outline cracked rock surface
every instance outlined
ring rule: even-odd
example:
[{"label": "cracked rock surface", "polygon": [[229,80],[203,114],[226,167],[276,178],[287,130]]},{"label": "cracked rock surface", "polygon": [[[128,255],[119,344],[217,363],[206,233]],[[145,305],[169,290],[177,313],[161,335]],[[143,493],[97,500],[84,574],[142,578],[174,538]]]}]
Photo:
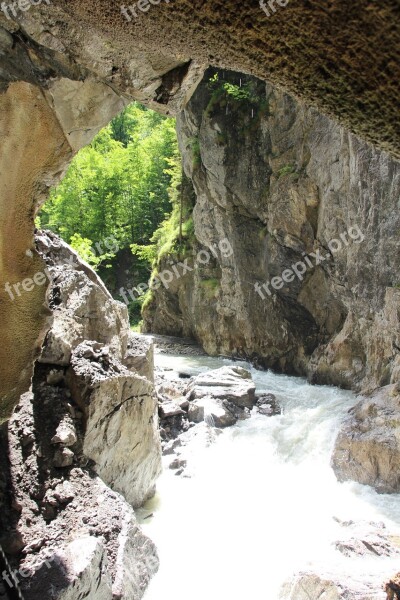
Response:
[{"label": "cracked rock surface", "polygon": [[37,237],[38,247],[47,264],[47,274],[51,281],[50,302],[54,309],[53,327],[48,334],[34,376],[32,392],[23,394],[8,425],[3,425],[1,432],[0,472],[1,544],[11,558],[12,564],[29,572],[29,578],[20,582],[26,600],[42,599],[73,600],[83,597],[93,600],[140,599],[158,566],[158,558],[154,544],[139,530],[133,509],[154,494],[155,482],[161,470],[161,451],[158,427],[157,402],[153,382],[147,377],[153,370],[151,343],[130,333],[126,307],[114,301],[90,267],[82,262],[71,249],[53,234],[41,232]]}]

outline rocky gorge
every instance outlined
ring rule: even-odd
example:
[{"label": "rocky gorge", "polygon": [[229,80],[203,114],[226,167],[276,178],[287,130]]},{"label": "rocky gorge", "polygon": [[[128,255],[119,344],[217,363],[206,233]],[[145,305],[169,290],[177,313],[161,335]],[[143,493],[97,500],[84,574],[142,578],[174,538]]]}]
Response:
[{"label": "rocky gorge", "polygon": [[[178,120],[178,131],[188,183],[182,188],[194,222],[194,235],[185,251],[191,270],[180,278],[155,287],[144,312],[144,330],[168,335],[174,332],[197,339],[208,354],[232,356],[253,361],[258,367],[307,376],[311,382],[350,388],[367,395],[378,394],[380,400],[368,399],[360,402],[339,436],[332,463],[340,480],[352,479],[384,491],[399,492],[397,480],[399,397],[399,288],[398,204],[400,177],[398,163],[347,132],[333,122],[260,81],[227,72],[210,71]],[[226,85],[247,86],[247,96],[238,101],[225,91]],[[179,251],[164,256],[157,267],[158,274],[179,258]],[[306,267],[285,283],[281,276],[302,263]],[[214,252],[221,240],[228,240],[232,252]],[[205,264],[195,258],[205,251],[212,258]],[[273,289],[274,278],[279,280],[279,289]]]},{"label": "rocky gorge", "polygon": [[[18,3],[18,15],[3,2],[0,14],[0,312],[0,563],[3,569],[0,597],[123,600],[200,597],[296,600],[392,600],[400,596],[398,511],[400,420],[400,302],[399,243],[400,141],[398,121],[400,29],[396,2],[293,0],[284,9],[268,17],[258,1],[160,3],[127,23],[117,2],[106,0],[59,0],[53,3]],[[97,274],[51,231],[35,231],[35,219],[51,188],[62,178],[73,156],[133,100],[176,118],[184,175],[180,191],[189,233],[156,260],[152,289],[143,311],[145,337],[131,332],[126,306],[114,300]],[[186,267],[165,286],[153,283],[177,261]],[[186,342],[166,340],[165,335],[189,338]]]},{"label": "rocky gorge", "polygon": [[[208,353],[254,359],[260,366],[309,376],[310,381],[368,391],[397,382],[399,369],[399,250],[398,246],[400,173],[398,163],[342,129],[338,125],[263,82],[237,74],[210,70],[178,120],[178,134],[186,174],[194,189],[193,217],[195,234],[188,257],[195,269],[165,286],[154,289],[154,301],[144,312],[146,330],[166,334],[176,332],[196,338]],[[271,281],[305,259],[309,255],[306,269],[274,290]],[[239,85],[250,90],[238,100],[226,93],[224,85]],[[204,265],[195,259],[197,253],[216,248],[210,261]],[[218,251],[220,240],[229,240],[232,253]],[[156,269],[161,272],[175,256],[172,252]],[[216,87],[211,84],[213,76],[219,78]]]},{"label": "rocky gorge", "polygon": [[[261,386],[265,371],[250,369],[248,363],[209,358],[199,346],[176,338],[141,336],[130,332],[125,307],[112,299],[95,273],[63,242],[50,232],[36,232],[36,246],[46,263],[51,282],[48,301],[53,313],[40,360],[37,364],[31,392],[23,395],[7,427],[2,428],[1,444],[9,458],[1,463],[2,545],[17,573],[29,573],[29,580],[19,575],[18,584],[25,599],[47,598],[141,598],[159,567],[158,552],[146,529],[147,520],[151,515],[155,483],[161,472],[161,449],[166,472],[185,481],[197,482],[200,456],[217,451],[229,431],[249,424],[250,430],[267,427],[260,439],[269,440],[269,422],[272,429],[294,409],[298,410],[299,392],[295,392],[291,405],[287,405],[290,388],[272,382]],[[346,575],[318,568],[297,574],[281,587],[280,599],[317,598],[322,592],[335,599],[358,597],[370,600],[382,597],[385,579],[389,595],[395,583],[389,583],[389,574],[394,572],[399,551],[396,534],[381,523],[339,520],[333,545],[354,567],[360,558],[380,557],[374,565],[379,571],[361,584],[357,574]],[[308,406],[312,385],[304,395],[303,419],[312,427],[313,419]],[[193,365],[172,369],[161,359],[171,357],[172,365],[179,364],[178,354]],[[322,405],[323,387],[315,386],[315,401]],[[219,360],[213,368],[212,363],[198,371],[197,362]],[[144,504],[137,517],[132,509]],[[351,411],[360,419],[358,404]],[[158,345],[155,366],[153,342]],[[343,462],[350,468],[351,463],[346,457]],[[346,395],[343,407],[351,400]],[[377,485],[373,479],[364,483]]]}]

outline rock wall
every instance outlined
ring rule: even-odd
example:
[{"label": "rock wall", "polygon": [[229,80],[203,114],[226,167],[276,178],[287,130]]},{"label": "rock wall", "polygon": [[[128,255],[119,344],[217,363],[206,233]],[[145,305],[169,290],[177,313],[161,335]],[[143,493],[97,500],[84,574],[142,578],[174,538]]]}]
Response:
[{"label": "rock wall", "polygon": [[[264,367],[308,375],[315,382],[369,390],[398,381],[400,362],[400,266],[399,224],[400,164],[343,129],[332,121],[261,81],[230,72],[219,72],[219,85],[209,83],[214,71],[210,69],[190,102],[178,119],[178,132],[186,175],[191,179],[196,195],[194,212],[195,236],[190,253],[185,257],[192,270],[153,291],[153,299],[144,313],[146,331],[194,336],[210,354],[225,354],[249,358]],[[233,84],[251,90],[247,98],[237,100],[222,90],[223,84]],[[158,266],[158,271],[171,270],[169,262],[178,258],[170,255]],[[298,276],[287,271],[300,262]]]},{"label": "rock wall", "polygon": [[37,232],[35,239],[37,252],[46,266],[43,274],[50,284],[48,302],[53,312],[52,325],[45,338],[40,358],[36,365],[31,392],[22,395],[10,421],[0,429],[0,542],[14,566],[29,574],[20,583],[24,598],[31,600],[45,597],[67,600],[79,597],[91,598],[139,600],[158,567],[158,558],[154,544],[141,533],[133,511],[154,494],[156,480],[161,470],[161,446],[158,428],[158,406],[154,383],[153,349],[150,342],[130,332],[127,308],[113,299],[96,274],[71,248],[51,232]]},{"label": "rock wall", "polygon": [[355,407],[350,410],[348,417],[342,426],[337,438],[332,459],[332,466],[339,481],[355,480],[363,484],[372,486],[380,493],[400,493],[400,403],[399,386],[385,386],[367,399],[361,400]]},{"label": "rock wall", "polygon": [[[132,508],[118,493],[111,491],[95,473],[82,452],[84,430],[82,418],[61,382],[51,378],[44,367],[39,367],[34,378],[33,392],[22,396],[13,416],[1,435],[0,481],[1,485],[0,504],[1,544],[17,574],[17,578],[25,600],[39,600],[46,597],[55,600],[75,600],[82,597],[91,600],[140,600],[150,579],[158,569],[158,558],[155,546],[141,531]],[[60,439],[68,443],[68,455],[64,450]],[[69,459],[73,460],[59,461],[60,456]]]},{"label": "rock wall", "polygon": [[119,492],[136,508],[154,494],[155,482],[161,471],[161,450],[158,427],[157,399],[152,379],[153,365],[150,342],[144,340],[140,342],[130,330],[127,307],[114,300],[94,271],[80,259],[72,249],[51,232],[39,232],[36,236],[36,246],[47,267],[46,273],[51,280],[49,303],[53,310],[53,324],[46,337],[39,361],[41,365],[52,370],[69,389],[72,399],[83,414],[84,425],[83,454],[93,461],[93,468],[106,483]]}]

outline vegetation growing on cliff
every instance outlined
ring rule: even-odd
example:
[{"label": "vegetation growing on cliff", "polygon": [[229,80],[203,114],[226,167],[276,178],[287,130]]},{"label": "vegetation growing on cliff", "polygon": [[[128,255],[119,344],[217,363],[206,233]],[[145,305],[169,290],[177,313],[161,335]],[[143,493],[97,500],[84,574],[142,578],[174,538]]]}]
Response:
[{"label": "vegetation growing on cliff", "polygon": [[210,278],[208,279],[204,279],[200,281],[200,286],[208,300],[211,300],[217,296],[218,291],[220,287],[220,279],[214,278]]},{"label": "vegetation growing on cliff", "polygon": [[40,216],[41,225],[57,232],[69,243],[73,244],[77,234],[90,241],[95,245],[111,235],[118,241],[119,248],[125,248],[134,243],[147,243],[157,228],[171,210],[170,185],[180,167],[175,128],[175,122],[134,103],[130,106],[95,137],[92,143],[77,154],[61,184],[53,191]]},{"label": "vegetation growing on cliff", "polygon": [[[138,284],[147,282],[159,245],[166,242],[167,220],[174,206],[174,224],[179,215],[177,196],[181,178],[181,161],[178,148],[174,120],[149,110],[137,103],[129,106],[95,137],[91,144],[77,154],[60,185],[52,191],[50,198],[40,213],[37,225],[56,232],[99,272],[116,298],[120,297],[120,288],[129,288]],[[141,299],[131,301],[130,311],[133,321],[140,317]],[[104,243],[106,239],[114,241],[107,247]],[[159,230],[157,237],[153,240],[154,233]]]},{"label": "vegetation growing on cliff", "polygon": [[208,87],[211,92],[210,98],[205,112],[206,116],[211,116],[214,110],[219,110],[225,106],[228,115],[229,110],[243,110],[248,111],[249,115],[252,119],[269,114],[269,103],[265,93],[261,92],[259,84],[254,78],[248,79],[244,76],[227,72],[222,73],[225,78],[231,76],[232,81],[221,79],[221,72],[216,72],[209,78]]}]

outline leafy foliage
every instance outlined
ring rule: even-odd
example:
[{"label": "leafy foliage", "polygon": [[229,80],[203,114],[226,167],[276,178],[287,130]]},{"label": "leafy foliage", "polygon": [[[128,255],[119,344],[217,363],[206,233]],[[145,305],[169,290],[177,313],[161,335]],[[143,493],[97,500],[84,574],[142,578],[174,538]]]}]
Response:
[{"label": "leafy foliage", "polygon": [[[115,297],[124,300],[130,296],[121,293],[149,279],[152,264],[156,261],[159,241],[153,241],[154,234],[168,218],[178,199],[181,176],[181,164],[176,135],[175,120],[164,117],[134,102],[129,106],[93,139],[92,143],[77,154],[60,185],[51,192],[50,198],[35,221],[37,226],[51,229],[57,233],[75,249],[86,262],[99,271],[106,284]],[[141,310],[145,297],[133,298],[128,307],[131,323],[138,323],[141,317]]]},{"label": "leafy foliage", "polygon": [[70,243],[71,247],[89,264],[96,269],[100,263],[103,257],[97,256],[93,250],[92,246],[92,242],[87,238],[83,238],[79,233],[75,233],[71,238]]},{"label": "leafy foliage", "polygon": [[[209,101],[205,111],[207,117],[213,116],[214,112],[222,109],[226,110],[228,115],[232,112],[244,115],[250,115],[250,122],[245,124],[249,132],[257,128],[261,119],[269,116],[270,112],[269,101],[265,94],[265,88],[262,89],[255,79],[248,80],[245,75],[238,78],[237,74],[222,74],[217,70],[208,80],[208,88],[211,92]],[[222,146],[227,142],[226,134],[219,133],[217,137],[217,143]],[[221,80],[221,77],[229,77],[232,81]]]},{"label": "leafy foliage", "polygon": [[208,88],[213,91],[214,100],[224,95],[234,101],[239,102],[259,103],[261,99],[257,94],[251,81],[242,84],[240,81],[239,85],[226,81],[227,82],[220,81],[220,77],[218,71],[209,79]]},{"label": "leafy foliage", "polygon": [[277,174],[278,178],[295,173],[296,173],[296,169],[295,165],[286,165],[279,169],[279,170]]},{"label": "leafy foliage", "polygon": [[131,246],[133,253],[150,261],[155,269],[166,256],[171,255],[176,258],[183,257],[190,248],[194,235],[194,225],[192,217],[193,203],[193,199],[184,189],[186,180],[183,180],[184,176],[181,169],[180,160],[176,159],[170,160],[171,170],[171,184],[168,190],[172,205],[172,212],[162,221],[150,240],[151,244],[143,245],[134,244]]},{"label": "leafy foliage", "polygon": [[50,199],[40,214],[41,225],[57,232],[69,243],[75,243],[78,251],[84,252],[94,266],[99,263],[90,255],[88,242],[93,245],[112,235],[117,241],[120,249],[128,247],[132,244],[147,244],[156,229],[171,210],[171,200],[169,191],[179,159],[174,119],[168,119],[134,103],[128,107],[94,138],[93,142],[77,154],[61,184],[51,193]]}]

